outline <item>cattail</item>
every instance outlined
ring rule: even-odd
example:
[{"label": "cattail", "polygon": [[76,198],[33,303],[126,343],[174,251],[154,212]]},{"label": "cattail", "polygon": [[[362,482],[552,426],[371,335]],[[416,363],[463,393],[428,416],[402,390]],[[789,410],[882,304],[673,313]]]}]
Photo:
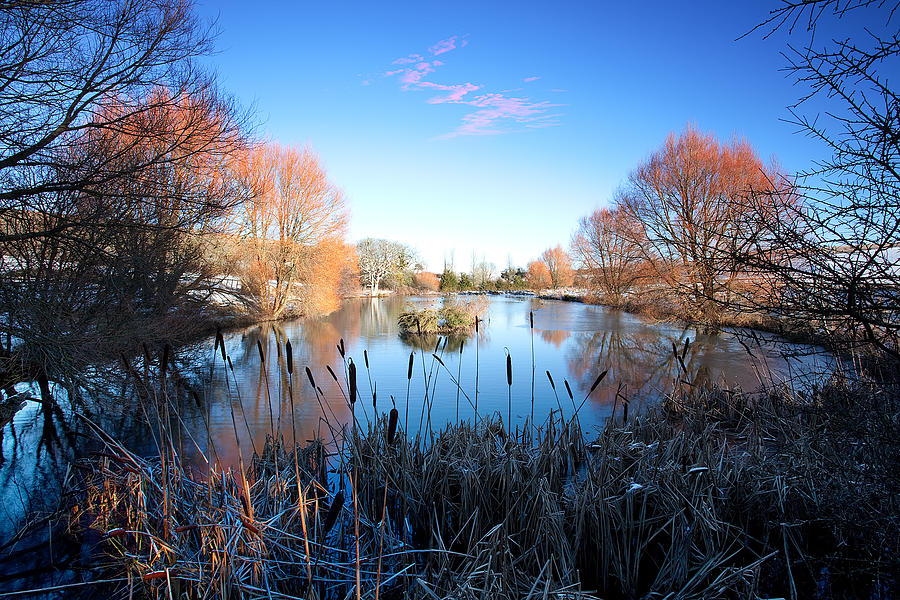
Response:
[{"label": "cattail", "polygon": [[337,349],[341,357],[344,358],[345,354],[343,338],[342,339],[341,337],[340,342],[337,346]]},{"label": "cattail", "polygon": [[568,382],[567,379],[564,379],[565,387],[570,398],[570,400],[574,400],[572,392]]},{"label": "cattail", "polygon": [[409,358],[408,365],[408,380],[411,380],[413,367],[414,355],[411,351]]},{"label": "cattail", "polygon": [[534,324],[533,311],[530,311],[529,314],[530,328],[532,329],[534,328]]},{"label": "cattail", "polygon": [[349,400],[351,407],[351,411],[356,400],[357,390],[356,371],[356,367],[351,357],[349,364]]},{"label": "cattail", "polygon": [[628,401],[623,399],[623,423],[627,422],[628,418],[628,413],[629,403]]},{"label": "cattail", "polygon": [[292,346],[289,338],[286,342],[286,347],[287,369],[290,376],[293,372],[293,363]]},{"label": "cattail", "polygon": [[227,360],[228,364],[229,367],[233,374],[234,370],[233,363],[230,356],[227,356]]},{"label": "cattail", "polygon": [[321,485],[319,487],[323,488],[327,486],[327,458],[325,454],[324,448],[320,446],[319,463],[319,481]]},{"label": "cattail", "polygon": [[326,537],[329,532],[334,525],[343,507],[344,499],[344,493],[341,489],[336,495],[328,511],[323,527],[323,537]]},{"label": "cattail", "polygon": [[260,358],[262,363],[265,364],[265,357],[262,345],[260,340],[258,338],[257,341],[257,347]]},{"label": "cattail", "polygon": [[592,385],[588,393],[588,397],[595,390],[605,377],[607,374],[608,370],[605,370],[599,375]]},{"label": "cattail", "polygon": [[461,340],[459,350],[459,354],[462,355],[463,353],[464,346],[465,342]]},{"label": "cattail", "polygon": [[316,386],[313,375],[308,365],[305,369],[308,379],[310,383],[314,390],[315,390],[317,386]]},{"label": "cattail", "polygon": [[162,379],[165,379],[169,358],[170,351],[170,347],[167,342],[164,346],[160,366],[160,374]]},{"label": "cattail", "polygon": [[373,405],[373,409],[377,414],[377,382],[373,391],[372,397]]},{"label": "cattail", "polygon": [[336,375],[330,366],[331,365],[327,365],[326,368],[329,373],[335,382],[339,381],[338,380]]},{"label": "cattail", "polygon": [[508,386],[512,386],[512,372],[511,355],[507,352],[506,361],[506,369]]},{"label": "cattail", "polygon": [[445,366],[445,365],[442,360],[437,354],[433,353],[432,355],[434,359],[438,360],[437,361],[441,366]]},{"label": "cattail", "polygon": [[549,370],[545,372],[549,380],[551,386],[554,391],[555,391],[555,385]]},{"label": "cattail", "polygon": [[478,334],[479,330],[479,319],[476,315],[475,320],[475,326],[476,334]]},{"label": "cattail", "polygon": [[367,350],[364,350],[364,362],[366,369],[369,369],[369,363],[368,359]]},{"label": "cattail", "polygon": [[682,360],[684,359],[688,350],[689,346],[691,342],[690,338],[686,338],[685,341],[681,356]]},{"label": "cattail", "polygon": [[390,412],[387,436],[387,442],[389,445],[393,443],[396,433],[399,415],[397,408],[392,408]]}]

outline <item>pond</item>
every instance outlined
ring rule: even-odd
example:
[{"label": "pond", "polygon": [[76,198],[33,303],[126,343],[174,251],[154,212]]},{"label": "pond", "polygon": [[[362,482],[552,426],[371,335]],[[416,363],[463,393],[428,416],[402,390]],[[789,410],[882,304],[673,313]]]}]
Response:
[{"label": "pond", "polygon": [[[287,440],[331,439],[353,421],[346,396],[350,360],[356,365],[359,396],[352,415],[360,428],[397,407],[402,429],[424,437],[452,422],[498,416],[515,428],[544,422],[554,410],[569,418],[575,414],[589,437],[613,416],[621,419],[625,400],[633,412],[657,400],[680,381],[692,386],[712,381],[751,390],[763,384],[819,370],[829,359],[815,348],[783,344],[770,335],[731,331],[708,336],[689,326],[654,323],[630,314],[584,304],[526,297],[482,296],[460,297],[459,301],[484,303],[485,312],[477,333],[448,336],[401,335],[397,324],[400,313],[407,308],[435,308],[458,299],[445,297],[353,299],[333,314],[321,318],[265,324],[224,334],[228,368],[210,338],[177,351],[179,370],[198,395],[185,394],[176,411],[178,451],[200,470],[207,456],[220,466],[234,466],[264,446],[267,434],[279,430]],[[73,409],[59,389],[60,409],[48,412],[30,400],[0,432],[0,550],[24,521],[56,506],[73,460],[97,447],[96,436],[77,411],[139,453],[154,453],[154,431],[144,423],[149,405],[135,401],[127,385]],[[46,568],[29,570],[46,550],[38,534],[32,552],[0,560],[0,587],[28,588],[27,578],[47,586]],[[53,547],[57,564],[69,551],[75,557],[85,549],[58,546]],[[51,582],[72,580],[73,574],[55,569]],[[288,374],[285,342],[291,342],[294,371]],[[590,395],[591,386],[604,370],[608,374]],[[507,354],[511,363],[512,385],[507,384]],[[22,569],[31,574],[17,582],[15,572]],[[305,371],[308,366],[319,391],[312,387]],[[795,353],[791,359],[782,354],[785,348]]]},{"label": "pond", "polygon": [[[694,385],[712,382],[754,390],[760,385],[810,371],[817,359],[814,349],[777,344],[772,335],[755,334],[756,339],[730,331],[708,336],[689,326],[654,323],[627,313],[579,303],[506,296],[480,296],[461,300],[486,304],[480,331],[455,336],[403,334],[396,325],[401,311],[411,308],[435,308],[458,299],[450,297],[353,299],[337,312],[320,319],[269,324],[226,335],[225,347],[234,369],[228,369],[209,343],[206,352],[213,366],[211,380],[205,387],[208,408],[208,433],[198,430],[195,443],[204,450],[211,439],[217,459],[224,464],[236,464],[239,444],[244,454],[263,446],[266,435],[277,429],[288,439],[326,438],[351,420],[347,398],[349,362],[356,364],[359,396],[353,411],[359,427],[397,407],[402,430],[424,434],[460,419],[473,420],[497,414],[516,428],[545,421],[553,410],[569,418],[575,414],[590,437],[614,413],[621,419],[624,400],[632,412],[670,392],[678,380]],[[291,341],[294,371],[291,378],[286,369],[285,342]],[[590,388],[604,370],[608,374],[591,394]],[[507,353],[512,367],[512,386],[507,383]],[[320,393],[309,382],[304,368],[309,367]],[[784,356],[785,347],[794,352],[794,358]],[[413,362],[412,375],[408,380],[410,354]],[[672,347],[683,357],[681,367]]]}]

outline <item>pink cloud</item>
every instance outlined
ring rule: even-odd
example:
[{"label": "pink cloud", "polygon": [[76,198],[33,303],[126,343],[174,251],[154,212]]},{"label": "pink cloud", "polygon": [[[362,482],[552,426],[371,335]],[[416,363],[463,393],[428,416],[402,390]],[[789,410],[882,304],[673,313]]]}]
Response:
[{"label": "pink cloud", "polygon": [[411,64],[422,61],[423,57],[417,54],[412,54],[407,57],[399,58],[393,61],[392,64],[399,65],[407,64]]},{"label": "pink cloud", "polygon": [[[429,48],[430,53],[435,56],[448,52],[456,48],[456,44],[459,37],[455,35],[440,41]],[[466,45],[467,41],[463,39],[460,44],[460,48]]]},{"label": "pink cloud", "polygon": [[[426,100],[430,104],[454,104],[468,106],[476,109],[462,117],[462,122],[455,130],[438,137],[445,138],[467,135],[494,135],[511,131],[510,124],[528,128],[541,128],[557,125],[558,114],[549,114],[549,109],[560,105],[544,101],[534,101],[528,98],[509,95],[521,90],[508,90],[472,96],[472,92],[480,90],[481,86],[469,82],[457,84],[436,83],[425,79],[445,62],[438,60],[428,61],[418,54],[412,54],[392,62],[400,67],[384,73],[386,77],[398,76],[402,90],[434,90],[442,93]],[[467,41],[459,36],[452,36],[428,48],[433,57],[466,45]],[[539,80],[539,76],[531,76],[524,79],[525,83]]]},{"label": "pink cloud", "polygon": [[420,87],[433,89],[448,92],[445,96],[437,96],[429,99],[428,103],[432,104],[449,103],[463,103],[463,97],[470,92],[480,89],[480,87],[471,83],[447,85],[428,82],[420,82]]},{"label": "pink cloud", "polygon": [[466,115],[462,118],[462,123],[456,130],[439,137],[446,138],[467,135],[494,135],[504,133],[509,130],[499,127],[502,122],[509,121],[531,128],[548,127],[558,124],[555,119],[558,115],[547,114],[548,109],[557,105],[545,101],[535,102],[525,98],[508,97],[501,94],[492,93],[479,96],[470,101],[461,102],[480,109]]}]

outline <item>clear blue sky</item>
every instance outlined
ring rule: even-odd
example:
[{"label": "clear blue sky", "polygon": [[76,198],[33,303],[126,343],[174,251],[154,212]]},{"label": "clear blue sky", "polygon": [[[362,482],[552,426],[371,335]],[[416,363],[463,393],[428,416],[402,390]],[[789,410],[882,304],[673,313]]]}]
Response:
[{"label": "clear blue sky", "polygon": [[579,218],[607,202],[631,169],[662,143],[666,135],[691,123],[728,141],[734,134],[746,138],[764,159],[775,157],[788,172],[804,168],[823,149],[781,120],[800,93],[784,75],[783,39],[764,41],[759,34],[736,40],[764,18],[775,2],[514,3],[456,2],[259,2],[201,2],[201,17],[219,21],[218,54],[211,58],[226,88],[257,111],[261,135],[285,143],[311,146],[320,156],[332,179],[346,191],[352,212],[351,241],[370,236],[396,239],[415,246],[431,270],[438,270],[453,250],[457,270],[469,270],[473,251],[504,269],[509,259],[522,266],[546,248],[569,240]]}]

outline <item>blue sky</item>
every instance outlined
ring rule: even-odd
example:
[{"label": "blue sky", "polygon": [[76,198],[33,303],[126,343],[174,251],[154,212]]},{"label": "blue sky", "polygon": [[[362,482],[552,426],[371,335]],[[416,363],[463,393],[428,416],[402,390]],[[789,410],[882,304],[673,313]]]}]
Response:
[{"label": "blue sky", "polygon": [[470,268],[473,252],[504,269],[508,261],[523,266],[547,247],[568,243],[580,217],[609,202],[615,189],[641,160],[662,144],[667,134],[692,123],[726,141],[735,135],[746,138],[766,161],[774,156],[786,171],[803,169],[823,150],[783,121],[800,92],[783,73],[783,39],[738,38],[764,18],[774,2],[517,3],[489,4],[481,2],[298,3],[257,1],[200,3],[201,17],[218,19],[218,53],[211,59],[225,87],[257,112],[260,135],[284,143],[310,146],[318,153],[334,182],[346,191],[352,213],[350,237],[353,241],[369,236],[397,239],[415,247],[432,271],[453,254],[457,271]]}]

